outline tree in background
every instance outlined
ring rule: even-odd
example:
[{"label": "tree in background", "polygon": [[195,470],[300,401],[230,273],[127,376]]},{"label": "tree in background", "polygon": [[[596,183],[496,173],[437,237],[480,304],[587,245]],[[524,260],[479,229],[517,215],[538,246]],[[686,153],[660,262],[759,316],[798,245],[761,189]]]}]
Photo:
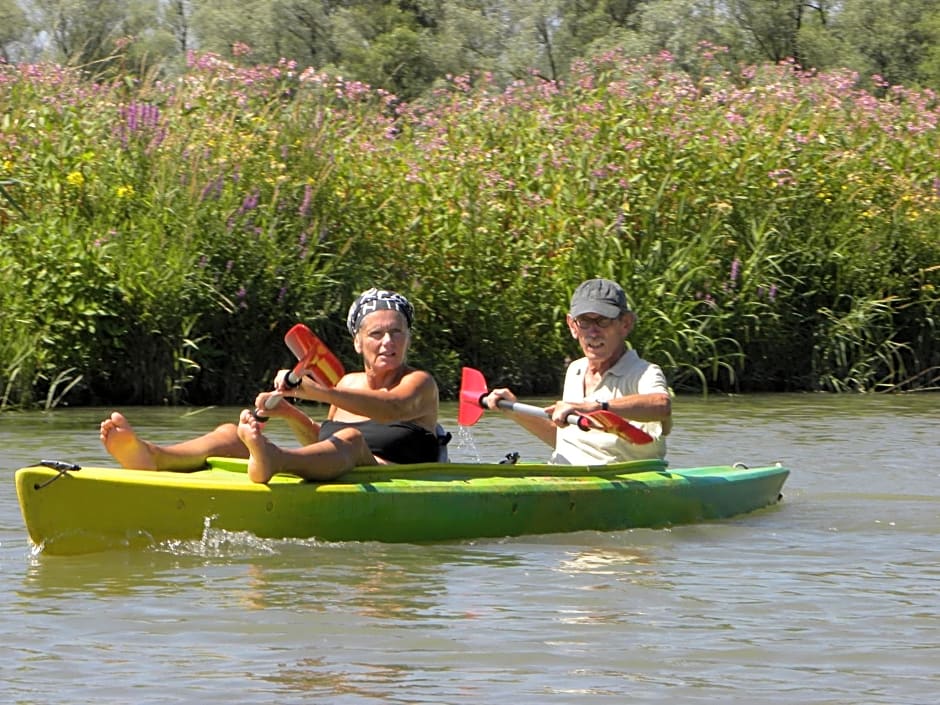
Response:
[{"label": "tree in background", "polygon": [[747,46],[747,41],[738,27],[734,25],[725,3],[702,0],[691,2],[687,0],[653,0],[638,10],[638,22],[632,45],[624,44],[630,54],[639,55],[668,51],[685,70],[693,70],[700,56],[699,46],[705,43],[714,46],[729,47],[732,60],[746,62],[751,60],[753,53]]},{"label": "tree in background", "polygon": [[287,57],[301,64],[320,68],[335,65],[340,55],[335,42],[333,22],[334,15],[344,3],[338,0],[325,0],[321,2],[310,2],[306,0],[276,0],[272,5],[273,25],[281,29],[275,43],[276,48],[281,57]]},{"label": "tree in background", "polygon": [[924,56],[918,67],[925,86],[940,87],[940,7],[929,13],[919,24],[921,28],[931,39]]},{"label": "tree in background", "polygon": [[191,0],[166,0],[160,4],[160,15],[163,25],[173,38],[177,50],[181,55],[185,55],[187,51],[194,48],[190,23],[191,9]]},{"label": "tree in background", "polygon": [[[273,24],[273,0],[191,0],[191,25],[195,39],[195,45],[199,50],[213,52],[230,58],[235,55],[246,56],[251,62],[266,63],[278,63],[277,43],[284,29]],[[246,54],[246,47],[251,49],[250,53]]]},{"label": "tree in background", "polygon": [[171,63],[177,51],[172,32],[161,21],[159,0],[34,0],[32,28],[36,33],[45,33],[49,39],[48,51],[52,53],[54,59],[71,65],[80,66],[96,74],[106,73],[119,65],[125,70],[130,67],[142,74]]},{"label": "tree in background", "polygon": [[27,41],[29,25],[24,11],[15,0],[0,0],[0,60],[7,62],[14,60],[21,51],[21,46]]},{"label": "tree in background", "polygon": [[142,73],[179,71],[188,50],[210,51],[243,64],[275,64],[281,59],[386,90],[406,100],[424,95],[451,76],[487,73],[502,86],[531,74],[553,82],[569,77],[573,62],[614,49],[636,57],[667,50],[683,68],[695,74],[702,44],[724,48],[727,65],[790,61],[804,69],[850,68],[865,82],[875,73],[888,83],[940,88],[940,4],[933,0],[518,0],[509,4],[498,0],[77,0],[33,0],[26,24],[17,0],[0,0],[0,56],[30,59],[31,37],[45,36],[47,55],[55,61],[83,66],[100,73],[116,65]]},{"label": "tree in background", "polygon": [[762,59],[776,63],[791,59],[798,65],[805,66],[801,42],[801,32],[804,26],[813,21],[824,26],[829,9],[833,3],[828,0],[731,0],[728,5],[735,23]]},{"label": "tree in background", "polygon": [[359,3],[337,11],[334,22],[335,38],[341,62],[337,67],[344,76],[384,88],[398,96],[408,99],[416,97],[428,87],[439,74],[432,60],[430,52],[432,29],[422,24],[411,3],[393,3],[373,0]]},{"label": "tree in background", "polygon": [[847,50],[845,60],[865,78],[876,74],[887,83],[896,84],[940,86],[940,4],[933,0],[846,0],[834,24],[835,32],[841,39]]}]

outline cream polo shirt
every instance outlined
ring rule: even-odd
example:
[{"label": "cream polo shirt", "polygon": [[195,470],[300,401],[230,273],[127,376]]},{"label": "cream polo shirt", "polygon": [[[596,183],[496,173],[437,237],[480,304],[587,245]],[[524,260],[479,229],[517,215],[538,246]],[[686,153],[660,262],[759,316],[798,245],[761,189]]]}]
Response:
[{"label": "cream polo shirt", "polygon": [[[628,442],[615,434],[599,430],[584,431],[575,425],[569,425],[556,430],[555,450],[551,458],[551,463],[572,465],[603,464],[638,459],[664,458],[666,453],[666,443],[661,422],[633,422],[654,438],[652,443],[639,445]],[[588,363],[587,358],[582,358],[570,364],[566,374],[562,400],[574,403],[590,399],[598,402],[609,401],[615,398],[635,394],[658,393],[670,393],[665,377],[659,366],[642,360],[633,349],[627,351],[604,375],[595,389],[585,391],[583,382]]]}]

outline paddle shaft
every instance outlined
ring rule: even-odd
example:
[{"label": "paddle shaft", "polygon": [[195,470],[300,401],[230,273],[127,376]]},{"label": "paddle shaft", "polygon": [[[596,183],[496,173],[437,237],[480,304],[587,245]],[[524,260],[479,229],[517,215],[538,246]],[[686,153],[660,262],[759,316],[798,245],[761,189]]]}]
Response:
[{"label": "paddle shaft", "polygon": [[[288,388],[293,389],[300,386],[303,378],[297,374],[292,370],[285,376],[285,383]],[[274,394],[267,398],[264,405],[267,410],[274,408],[284,396],[281,394]]]},{"label": "paddle shaft", "polygon": [[[270,419],[261,412],[272,409],[283,399],[283,394],[273,394],[265,400],[264,406],[264,410],[256,409],[252,412],[254,416],[261,424]],[[287,373],[285,380],[286,386],[292,389],[297,387],[301,384],[303,371],[296,368]]]},{"label": "paddle shaft", "polygon": [[[539,407],[518,402],[513,402],[506,400],[497,400],[497,406],[521,414],[546,418],[551,418],[547,411]],[[566,417],[567,423],[574,425],[584,430],[588,430],[596,428],[590,421],[588,417],[581,415],[572,413]],[[483,406],[481,398],[481,406]]]},{"label": "paddle shaft", "polygon": [[[615,434],[631,443],[640,444],[650,443],[654,440],[650,435],[617,414],[608,410],[599,410],[591,412],[569,414],[565,419],[568,423],[586,431],[592,429]],[[480,371],[465,366],[462,370],[458,412],[458,423],[465,426],[471,426],[476,423],[488,407],[485,400],[489,393],[485,379]],[[503,399],[496,401],[498,407],[533,416],[551,417],[544,409]]]}]

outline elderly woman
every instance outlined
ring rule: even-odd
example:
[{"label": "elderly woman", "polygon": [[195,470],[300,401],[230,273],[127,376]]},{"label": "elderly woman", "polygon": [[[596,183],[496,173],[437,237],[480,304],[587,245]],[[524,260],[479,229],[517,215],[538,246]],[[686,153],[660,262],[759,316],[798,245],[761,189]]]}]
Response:
[{"label": "elderly woman", "polygon": [[100,437],[107,451],[125,468],[160,470],[193,471],[204,467],[208,456],[248,457],[248,476],[255,482],[266,483],[278,472],[287,472],[308,480],[323,481],[334,479],[355,466],[382,464],[432,462],[439,458],[440,448],[437,433],[439,398],[437,384],[431,375],[406,364],[414,309],[406,298],[397,293],[373,288],[362,293],[351,306],[346,321],[357,351],[363,358],[363,371],[345,374],[333,389],[305,376],[300,386],[290,389],[286,383],[287,370],[280,371],[275,380],[275,391],[258,394],[256,408],[263,409],[268,398],[275,394],[330,404],[326,421],[319,425],[294,406],[283,400],[264,413],[270,418],[284,418],[303,447],[292,449],[279,447],[265,437],[262,425],[249,410],[242,410],[238,424],[224,424],[205,435],[178,444],[162,446],[140,439],[122,414],[115,412],[101,423]]}]

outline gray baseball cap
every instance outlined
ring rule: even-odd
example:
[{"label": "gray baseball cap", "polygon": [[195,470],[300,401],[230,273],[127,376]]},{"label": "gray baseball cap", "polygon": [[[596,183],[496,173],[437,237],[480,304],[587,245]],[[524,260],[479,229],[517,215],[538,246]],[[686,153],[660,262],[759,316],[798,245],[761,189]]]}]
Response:
[{"label": "gray baseball cap", "polygon": [[584,314],[593,313],[609,318],[616,318],[630,310],[626,298],[625,292],[617,283],[607,279],[598,278],[588,280],[579,285],[572,296],[569,314],[575,318]]}]

